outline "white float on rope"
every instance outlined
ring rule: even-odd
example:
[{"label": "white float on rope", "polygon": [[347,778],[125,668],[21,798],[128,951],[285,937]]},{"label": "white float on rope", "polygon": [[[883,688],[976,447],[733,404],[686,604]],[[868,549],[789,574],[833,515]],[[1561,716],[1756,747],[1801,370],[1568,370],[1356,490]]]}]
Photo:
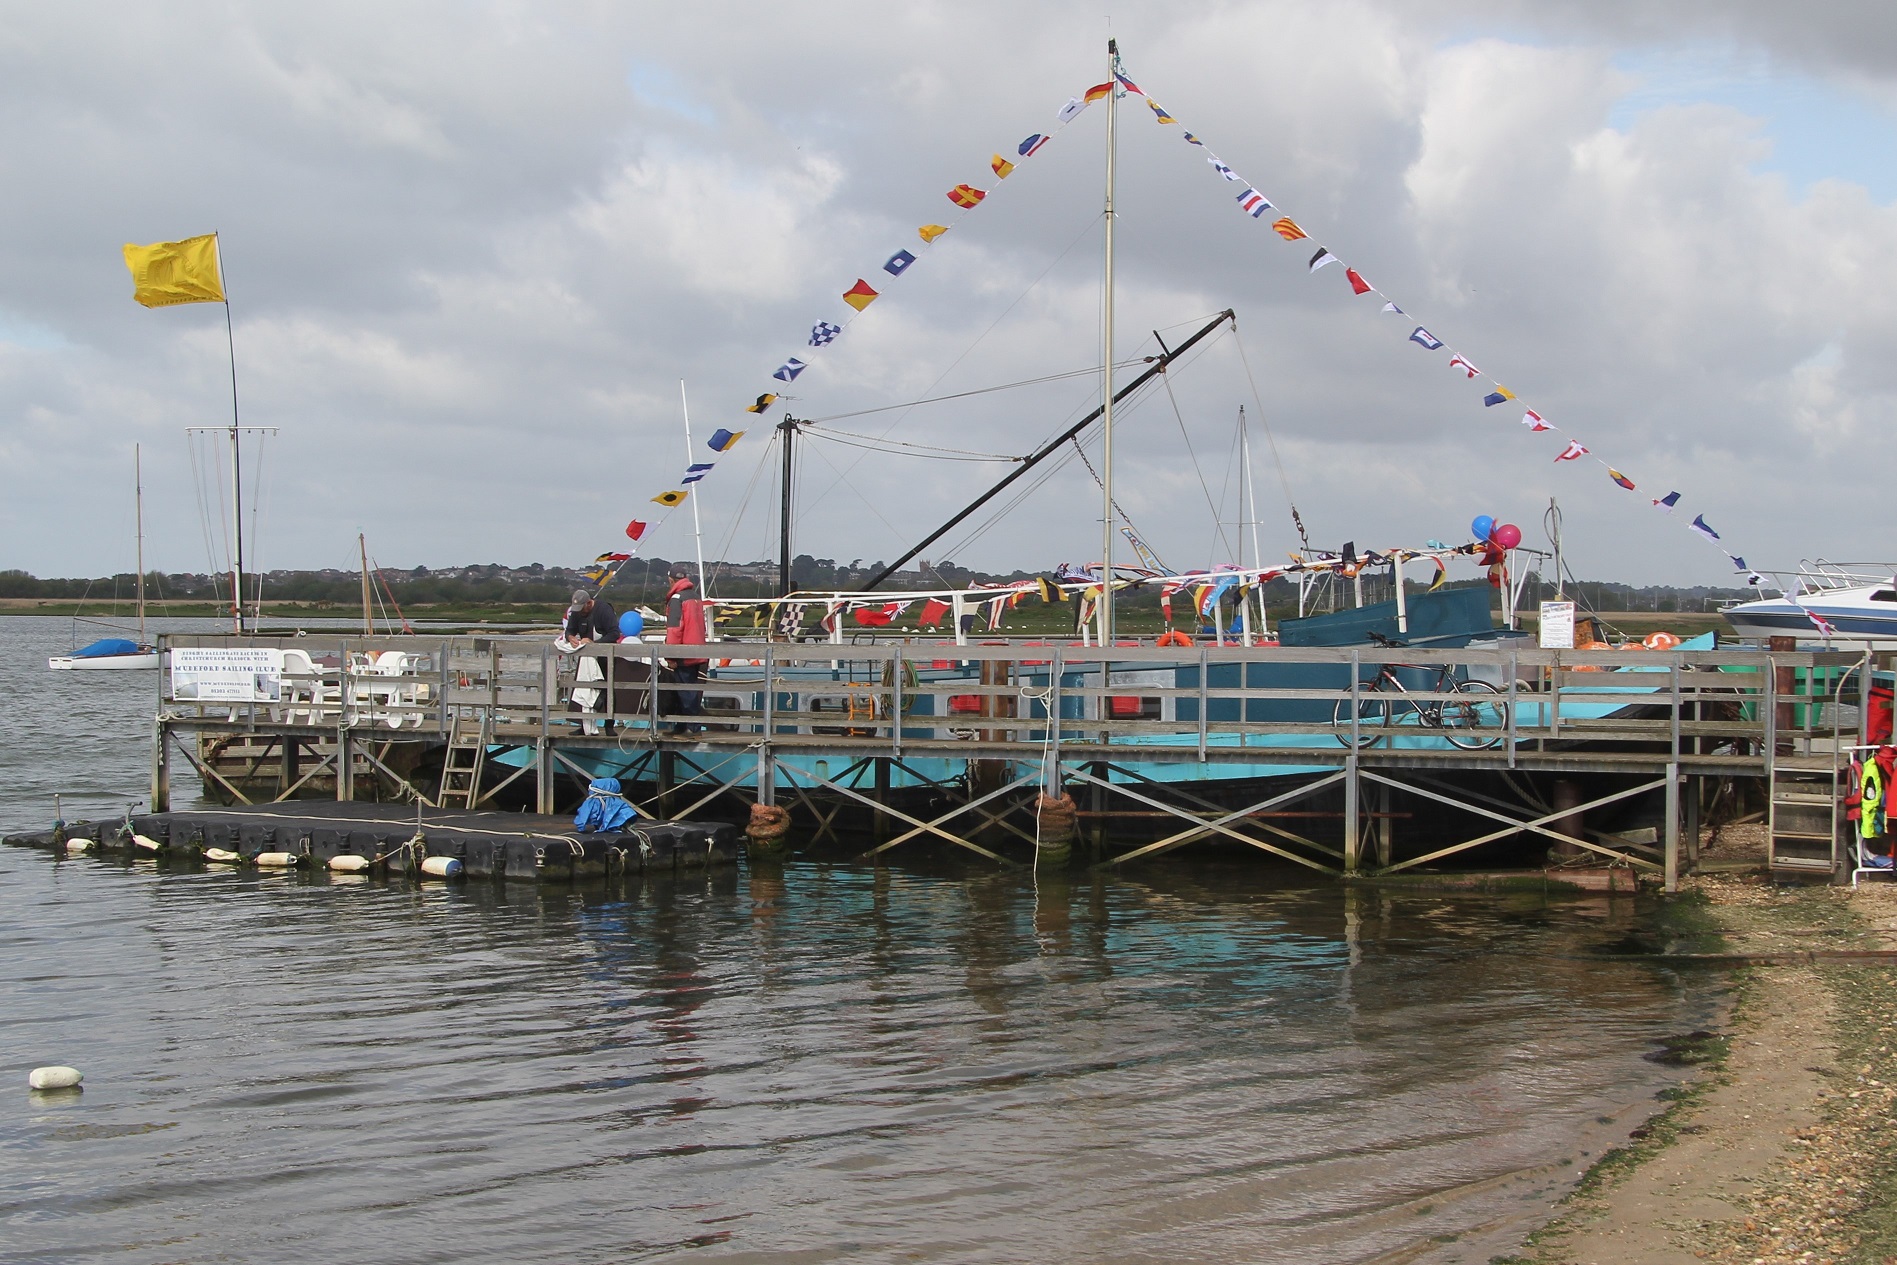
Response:
[{"label": "white float on rope", "polygon": [[457,858],[441,856],[432,856],[423,859],[420,866],[422,874],[437,877],[455,877],[460,875],[464,868],[462,861]]},{"label": "white float on rope", "polygon": [[28,1082],[30,1088],[36,1090],[53,1090],[75,1088],[79,1087],[83,1079],[83,1073],[72,1067],[54,1065],[35,1069],[30,1072]]},{"label": "white float on rope", "polygon": [[212,847],[203,849],[202,858],[208,862],[232,864],[241,862],[242,858],[238,852],[226,849]]},{"label": "white float on rope", "polygon": [[255,859],[255,864],[260,867],[269,868],[293,868],[299,865],[302,859],[299,854],[287,852],[264,852],[258,854]]},{"label": "white float on rope", "polygon": [[372,863],[369,858],[358,855],[349,854],[331,857],[327,863],[327,868],[332,871],[356,873],[368,870]]}]

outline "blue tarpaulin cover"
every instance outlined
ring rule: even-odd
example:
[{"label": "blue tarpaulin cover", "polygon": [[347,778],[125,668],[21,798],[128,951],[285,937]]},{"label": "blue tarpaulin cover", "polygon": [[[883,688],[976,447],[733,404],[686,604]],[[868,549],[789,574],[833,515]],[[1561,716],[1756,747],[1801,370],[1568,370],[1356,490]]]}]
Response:
[{"label": "blue tarpaulin cover", "polygon": [[608,832],[617,830],[637,816],[637,812],[624,797],[620,782],[614,778],[600,778],[589,782],[589,794],[576,815],[575,830],[590,832]]},{"label": "blue tarpaulin cover", "polygon": [[120,638],[109,638],[100,640],[74,652],[72,657],[77,658],[103,657],[139,653],[139,646],[133,641]]}]

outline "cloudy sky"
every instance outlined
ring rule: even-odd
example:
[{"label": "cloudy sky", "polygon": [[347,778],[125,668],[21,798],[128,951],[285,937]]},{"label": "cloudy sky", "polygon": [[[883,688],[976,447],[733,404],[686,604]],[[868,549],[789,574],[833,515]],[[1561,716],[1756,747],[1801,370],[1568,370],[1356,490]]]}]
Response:
[{"label": "cloudy sky", "polygon": [[[222,556],[213,450],[185,432],[230,418],[224,311],[214,304],[147,310],[132,303],[120,244],[221,233],[244,422],[278,431],[246,459],[261,472],[255,558],[266,567],[352,566],[360,530],[383,566],[585,561],[622,543],[629,518],[653,520],[647,553],[689,556],[691,515],[651,505],[687,462],[678,384],[686,382],[695,432],[752,426],[699,489],[707,556],[775,557],[777,460],[768,426],[741,412],[789,355],[813,364],[786,392],[797,417],[826,419],[802,450],[796,551],[848,560],[893,558],[1008,467],[943,455],[1025,453],[1099,401],[1099,362],[1105,106],[1092,106],[1001,184],[987,168],[1103,74],[1106,36],[1118,36],[1129,76],[1312,235],[1286,245],[1136,96],[1120,104],[1117,357],[1137,359],[1230,306],[1239,324],[1121,414],[1115,441],[1118,503],[1174,567],[1230,560],[1240,544],[1236,415],[1250,415],[1259,538],[1268,557],[1295,545],[1286,488],[1319,545],[1459,541],[1478,512],[1521,524],[1531,545],[1555,496],[1579,573],[1644,582],[1727,583],[1732,567],[1682,525],[1698,512],[1756,566],[1885,557],[1897,411],[1897,16],[1880,3],[1444,3],[1010,4],[902,4],[6,5],[0,28],[0,565],[54,576],[130,568],[132,446],[143,445],[149,565],[200,571]],[[1099,556],[1100,492],[1071,458],[1003,517],[979,516],[930,553],[967,566],[1040,567]],[[853,316],[839,295],[861,276],[884,292],[829,348],[805,347],[813,322]],[[1320,241],[1415,317],[1384,316],[1334,268],[1305,272]],[[1419,322],[1484,370],[1473,384],[1405,337]],[[1563,431],[1531,436],[1516,406],[1482,407],[1492,376]],[[1595,461],[1553,462],[1570,434],[1638,483],[1624,492]],[[943,193],[963,181],[995,193],[961,221]],[[922,259],[898,279],[880,268],[905,246]],[[1649,507],[1669,489],[1685,494],[1673,521]],[[926,250],[914,230],[929,222],[957,225]],[[856,436],[924,447],[870,452]],[[901,406],[1033,379],[1037,385]]]}]

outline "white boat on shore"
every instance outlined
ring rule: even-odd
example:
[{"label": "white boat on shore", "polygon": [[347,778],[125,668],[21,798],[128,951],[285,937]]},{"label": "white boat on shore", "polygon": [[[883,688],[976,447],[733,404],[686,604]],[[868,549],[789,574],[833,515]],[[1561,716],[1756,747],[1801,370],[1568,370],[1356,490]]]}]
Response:
[{"label": "white boat on shore", "polygon": [[1840,566],[1818,562],[1784,578],[1781,596],[1734,604],[1721,611],[1738,636],[1763,638],[1781,636],[1887,646],[1897,642],[1897,568],[1855,564]]}]

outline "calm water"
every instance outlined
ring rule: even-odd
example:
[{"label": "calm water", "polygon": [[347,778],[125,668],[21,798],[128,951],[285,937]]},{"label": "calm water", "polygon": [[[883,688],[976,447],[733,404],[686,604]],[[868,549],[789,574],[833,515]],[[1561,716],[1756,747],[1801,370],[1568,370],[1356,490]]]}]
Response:
[{"label": "calm water", "polygon": [[[0,1261],[377,1261],[1483,1261],[1508,1247],[1580,1168],[1647,1112],[1668,1074],[1642,1059],[1654,1038],[1704,1024],[1715,1000],[1695,984],[1595,952],[1642,923],[1632,903],[1348,892],[1253,867],[1189,860],[1108,880],[937,867],[871,869],[800,862],[627,888],[444,886],[155,868],[0,849]],[[43,826],[54,789],[114,812],[143,792],[151,676],[53,678],[42,659],[68,645],[63,621],[0,620],[0,827]],[[27,1069],[52,1061],[85,1069],[84,1094],[49,1098],[23,1088]]]}]

